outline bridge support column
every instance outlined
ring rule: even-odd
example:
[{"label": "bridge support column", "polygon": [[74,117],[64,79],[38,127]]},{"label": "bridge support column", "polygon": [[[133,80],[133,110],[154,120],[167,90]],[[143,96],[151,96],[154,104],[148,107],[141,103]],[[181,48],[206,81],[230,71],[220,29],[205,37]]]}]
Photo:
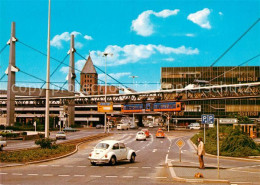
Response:
[{"label": "bridge support column", "polygon": [[[69,49],[70,59],[69,66],[68,83],[68,91],[71,92],[75,92],[75,77],[76,79],[75,70],[74,53],[75,53],[74,42],[74,35],[71,35],[70,50]],[[68,117],[69,125],[74,125],[75,119],[75,102],[72,98],[68,106]]]},{"label": "bridge support column", "polygon": [[10,45],[9,61],[9,65],[7,71],[8,76],[7,93],[7,125],[10,126],[14,125],[15,104],[15,95],[14,91],[15,83],[15,72],[19,71],[18,70],[15,65],[15,43],[17,40],[15,37],[15,22],[12,22],[11,27],[11,36],[9,41],[8,42],[9,46]]}]

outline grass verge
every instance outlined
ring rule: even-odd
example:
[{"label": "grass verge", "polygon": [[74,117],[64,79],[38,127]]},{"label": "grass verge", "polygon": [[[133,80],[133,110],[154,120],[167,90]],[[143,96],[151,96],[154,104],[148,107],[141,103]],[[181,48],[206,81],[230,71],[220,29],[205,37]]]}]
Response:
[{"label": "grass verge", "polygon": [[76,145],[74,144],[66,144],[64,145],[57,145],[57,147],[52,149],[47,149],[37,148],[25,150],[13,151],[2,151],[0,154],[0,161],[3,162],[10,162],[15,163],[20,162],[24,163],[27,162],[38,161],[53,158],[65,155],[66,154],[70,153],[76,149]]}]

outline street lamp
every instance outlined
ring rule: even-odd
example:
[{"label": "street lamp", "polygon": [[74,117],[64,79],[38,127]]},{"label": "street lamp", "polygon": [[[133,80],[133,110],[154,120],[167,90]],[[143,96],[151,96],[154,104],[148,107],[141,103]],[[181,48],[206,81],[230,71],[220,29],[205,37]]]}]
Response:
[{"label": "street lamp", "polygon": [[[105,57],[105,103],[107,101],[106,97],[107,91],[107,56],[113,56],[113,54],[112,53],[104,52],[102,56]],[[106,113],[105,111],[105,123],[104,132],[106,133],[107,132],[107,128],[105,127],[107,127],[106,116],[107,118]]]},{"label": "street lamp", "polygon": [[131,75],[133,76],[128,76],[133,79],[133,90],[134,88],[134,78],[138,78],[138,76],[137,76]]}]

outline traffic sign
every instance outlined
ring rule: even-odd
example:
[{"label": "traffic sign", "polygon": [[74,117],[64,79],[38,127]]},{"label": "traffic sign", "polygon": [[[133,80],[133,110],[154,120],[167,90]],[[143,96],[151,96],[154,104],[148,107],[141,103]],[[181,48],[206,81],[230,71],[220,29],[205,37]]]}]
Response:
[{"label": "traffic sign", "polygon": [[185,143],[181,138],[179,139],[174,143],[179,147],[180,150],[185,144]]},{"label": "traffic sign", "polygon": [[98,102],[98,112],[113,112],[113,102]]},{"label": "traffic sign", "polygon": [[214,114],[204,114],[202,115],[201,116],[201,123],[204,124],[213,124],[214,122]]}]

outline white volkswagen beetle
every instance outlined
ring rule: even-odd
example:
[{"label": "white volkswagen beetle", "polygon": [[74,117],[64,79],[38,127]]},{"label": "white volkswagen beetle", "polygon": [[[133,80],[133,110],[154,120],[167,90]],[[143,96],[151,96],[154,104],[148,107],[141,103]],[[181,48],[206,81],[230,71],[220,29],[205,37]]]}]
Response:
[{"label": "white volkswagen beetle", "polygon": [[123,142],[118,141],[114,140],[104,140],[106,141],[102,141],[95,146],[93,151],[89,154],[89,159],[92,165],[95,165],[99,163],[109,163],[110,165],[114,165],[118,162],[117,161],[125,160],[129,160],[131,163],[135,162],[136,152],[133,150],[125,146]]}]

